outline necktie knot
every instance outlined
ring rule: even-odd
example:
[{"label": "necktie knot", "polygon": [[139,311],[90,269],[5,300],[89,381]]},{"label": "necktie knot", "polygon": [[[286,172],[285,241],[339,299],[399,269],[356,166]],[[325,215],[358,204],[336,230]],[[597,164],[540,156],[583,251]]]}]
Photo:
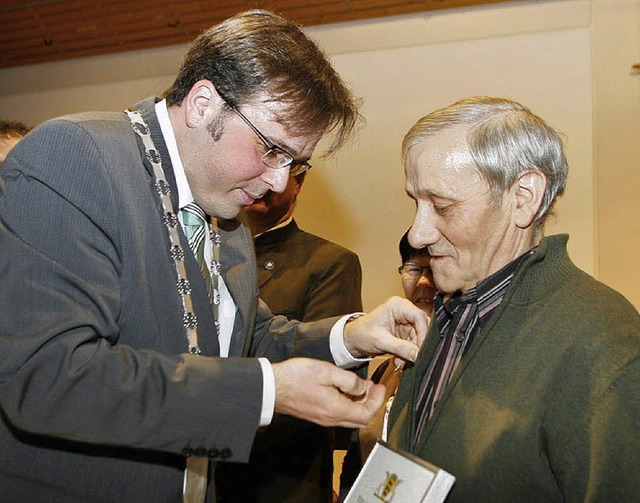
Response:
[{"label": "necktie knot", "polygon": [[195,203],[190,203],[181,210],[182,214],[183,222],[187,236],[187,239],[191,241],[194,235],[201,229],[202,235],[202,239],[204,238],[205,216],[206,218],[204,211]]}]

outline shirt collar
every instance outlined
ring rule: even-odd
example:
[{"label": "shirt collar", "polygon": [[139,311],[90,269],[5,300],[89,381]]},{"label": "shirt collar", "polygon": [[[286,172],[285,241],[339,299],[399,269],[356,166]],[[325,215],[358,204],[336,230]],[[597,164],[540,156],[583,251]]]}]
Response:
[{"label": "shirt collar", "polygon": [[255,235],[256,236],[253,236],[254,239],[260,236],[262,236],[268,233],[273,231],[284,227],[288,225],[292,222],[294,216],[290,216],[288,219],[277,225],[271,228],[270,228],[263,232]]},{"label": "shirt collar", "polygon": [[[486,321],[485,316],[489,315],[501,301],[517,270],[526,257],[534,252],[530,250],[506,265],[498,271],[481,281],[473,288],[463,293],[459,292],[452,295],[450,299],[445,300],[444,295],[440,293],[436,296],[435,303],[436,311],[442,316],[446,315],[451,318],[462,304],[477,303],[480,309],[479,315],[482,321]],[[493,302],[497,299],[497,303]]]},{"label": "shirt collar", "polygon": [[178,193],[179,209],[183,208],[188,204],[194,201],[193,195],[189,186],[183,164],[181,160],[174,131],[169,116],[166,100],[161,100],[155,104],[155,109],[163,137],[168,150],[176,181]]}]

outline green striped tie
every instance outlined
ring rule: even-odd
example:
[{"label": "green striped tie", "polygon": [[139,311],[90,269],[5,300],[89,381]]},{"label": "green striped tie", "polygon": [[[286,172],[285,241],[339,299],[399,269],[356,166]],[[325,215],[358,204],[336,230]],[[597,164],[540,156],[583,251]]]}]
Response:
[{"label": "green striped tie", "polygon": [[[212,273],[210,273],[204,257],[205,240],[208,232],[205,220],[207,218],[203,210],[196,203],[190,203],[181,210],[183,225],[189,245],[195,256],[204,279],[218,338],[220,333],[220,325],[218,319],[218,305],[220,301],[220,295],[218,289],[218,278],[221,269],[219,259],[220,240],[215,224],[212,220]],[[204,503],[206,496],[206,491],[209,467],[209,462],[208,458],[192,456],[186,459],[186,489],[183,500],[184,503]]]},{"label": "green striped tie", "polygon": [[205,220],[206,216],[201,208],[196,203],[190,203],[181,210],[185,232],[190,248],[193,252],[200,267],[205,283],[210,303],[212,299],[212,279],[207,266],[204,256],[205,238],[207,234],[207,228],[205,224]]},{"label": "green striped tie", "polygon": [[220,257],[220,240],[215,220],[211,219],[212,235],[212,261],[210,271],[204,258],[205,239],[208,233],[205,221],[207,217],[202,209],[195,203],[190,203],[181,210],[185,232],[189,245],[195,256],[200,267],[205,283],[209,300],[211,307],[216,329],[216,334],[219,338],[220,332],[220,326],[218,316],[218,306],[220,302],[219,282],[218,279],[221,272]]}]

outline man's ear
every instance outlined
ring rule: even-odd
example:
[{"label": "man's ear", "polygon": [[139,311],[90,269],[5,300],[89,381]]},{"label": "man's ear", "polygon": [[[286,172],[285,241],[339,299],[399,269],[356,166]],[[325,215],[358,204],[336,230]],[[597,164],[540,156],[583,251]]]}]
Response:
[{"label": "man's ear", "polygon": [[521,228],[526,228],[531,225],[542,203],[546,186],[546,177],[540,170],[530,170],[521,174],[513,185],[514,195],[514,216],[516,225]]},{"label": "man's ear", "polygon": [[200,126],[210,124],[214,113],[217,113],[222,101],[217,92],[213,83],[207,80],[200,80],[194,84],[183,101],[185,120],[186,125],[191,128],[195,128]]},{"label": "man's ear", "polygon": [[306,171],[294,177],[295,180],[298,187],[298,191],[300,190],[304,182],[307,173]]}]

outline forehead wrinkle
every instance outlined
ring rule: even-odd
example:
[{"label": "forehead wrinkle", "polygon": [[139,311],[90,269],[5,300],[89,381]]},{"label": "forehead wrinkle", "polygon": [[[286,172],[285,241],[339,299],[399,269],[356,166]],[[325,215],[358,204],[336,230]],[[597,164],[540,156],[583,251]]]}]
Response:
[{"label": "forehead wrinkle", "polygon": [[[412,195],[428,198],[436,198],[454,201],[459,201],[488,189],[488,185],[481,175],[466,144],[464,137],[454,137],[444,134],[426,140],[423,144],[414,146],[408,155],[407,170],[407,191],[411,194],[410,187],[416,192]],[[479,185],[479,191],[473,189]]]}]

